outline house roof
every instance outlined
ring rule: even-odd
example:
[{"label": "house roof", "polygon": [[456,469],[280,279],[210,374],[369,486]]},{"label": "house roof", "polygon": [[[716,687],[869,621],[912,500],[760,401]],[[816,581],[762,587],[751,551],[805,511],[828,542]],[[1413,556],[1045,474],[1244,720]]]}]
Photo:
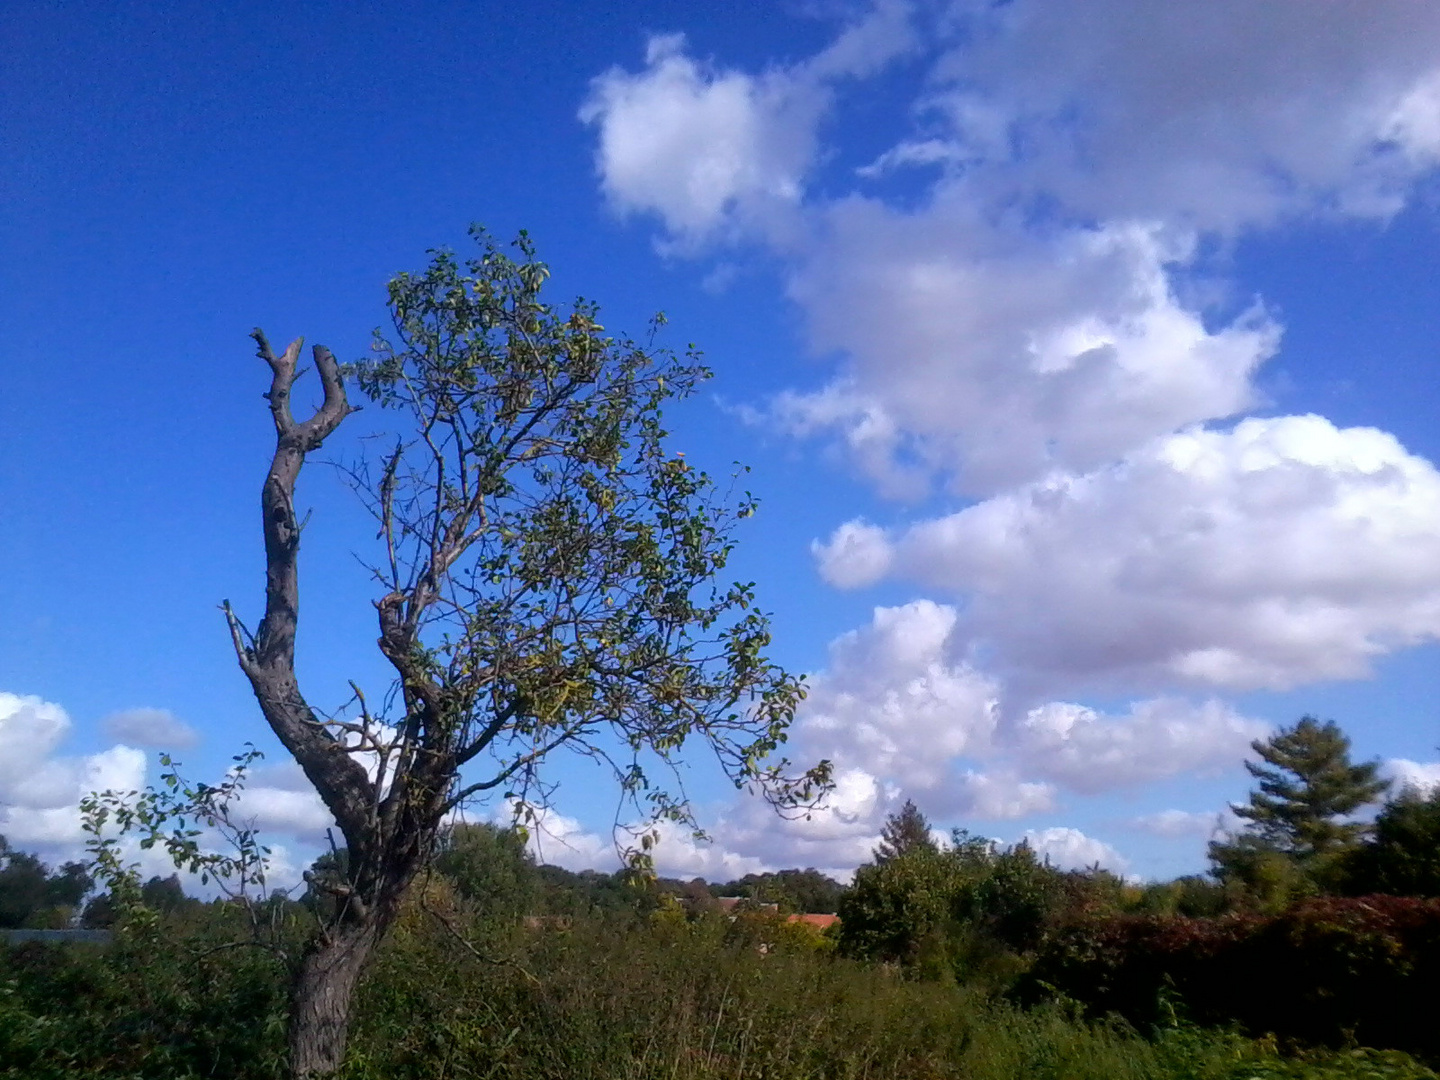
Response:
[{"label": "house roof", "polygon": [[802,922],[823,930],[839,922],[839,917],[834,914],[827,914],[812,913],[808,914],[793,914],[787,917],[788,922]]}]

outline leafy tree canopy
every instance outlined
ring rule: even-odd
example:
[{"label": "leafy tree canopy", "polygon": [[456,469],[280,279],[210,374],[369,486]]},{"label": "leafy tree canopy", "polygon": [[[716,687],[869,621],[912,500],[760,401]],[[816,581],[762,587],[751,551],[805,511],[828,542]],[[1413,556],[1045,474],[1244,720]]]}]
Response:
[{"label": "leafy tree canopy", "polygon": [[1384,807],[1376,819],[1372,839],[1354,852],[1346,867],[1346,889],[1353,894],[1384,893],[1398,895],[1440,897],[1440,787],[1432,788],[1428,794],[1409,786]]},{"label": "leafy tree canopy", "polygon": [[6,839],[0,835],[0,927],[9,928],[36,926],[63,925],[93,886],[84,864],[70,861],[54,872],[35,855],[11,849]]},{"label": "leafy tree canopy", "polygon": [[711,892],[716,896],[744,896],[766,903],[776,903],[784,913],[813,913],[834,914],[845,886],[813,868],[801,869],[788,869],[760,874],[752,874],[724,884],[711,886]]},{"label": "leafy tree canopy", "polygon": [[526,836],[520,829],[482,822],[456,824],[441,834],[435,869],[450,879],[459,895],[470,901],[489,916],[501,919],[513,919],[529,914],[538,902],[540,881],[534,861],[526,847]]}]

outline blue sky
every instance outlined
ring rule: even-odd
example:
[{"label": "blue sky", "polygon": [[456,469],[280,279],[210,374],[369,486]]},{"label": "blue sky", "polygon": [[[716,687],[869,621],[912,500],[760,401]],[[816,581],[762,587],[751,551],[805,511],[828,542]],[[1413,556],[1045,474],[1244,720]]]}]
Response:
[{"label": "blue sky", "polygon": [[[736,564],[775,615],[778,656],[813,682],[792,742],[797,754],[833,757],[843,778],[831,808],[807,823],[783,824],[732,798],[697,761],[693,784],[714,845],[667,837],[661,866],[717,879],[764,866],[854,867],[889,810],[911,796],[937,821],[1149,877],[1196,871],[1225,800],[1243,797],[1248,740],[1309,711],[1335,719],[1398,777],[1439,779],[1440,519],[1436,166],[1440,149],[1440,14],[1410,3],[1157,5],[1130,0],[854,4],[405,5],[20,3],[0,12],[0,324],[8,348],[0,424],[0,662],[0,832],[59,858],[78,843],[74,803],[88,787],[154,779],[153,752],[173,748],[197,775],[214,774],[245,740],[274,749],[231,654],[217,604],[256,610],[262,565],[255,504],[270,439],[250,327],[359,356],[383,314],[383,282],[481,222],[501,237],[528,228],[554,272],[556,293],[600,300],[608,327],[637,329],[663,309],[670,344],[699,343],[717,373],[709,394],[675,415],[676,448],[716,471],[744,459],[763,505]],[[306,539],[301,671],[313,699],[339,704],[348,677],[382,684],[368,593],[353,557],[367,526],[333,475],[312,466],[301,491],[315,512]],[[613,793],[599,777],[562,762],[546,858],[609,864]],[[293,869],[315,848],[325,816],[273,753],[248,804]]]}]

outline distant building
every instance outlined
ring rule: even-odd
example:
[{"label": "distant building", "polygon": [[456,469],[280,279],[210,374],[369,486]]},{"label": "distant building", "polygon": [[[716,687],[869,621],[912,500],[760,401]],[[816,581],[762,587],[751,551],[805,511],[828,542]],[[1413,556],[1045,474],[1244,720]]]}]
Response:
[{"label": "distant building", "polygon": [[840,922],[838,915],[830,914],[806,913],[808,914],[792,914],[787,917],[787,922],[796,923],[804,923],[822,931],[826,930]]}]

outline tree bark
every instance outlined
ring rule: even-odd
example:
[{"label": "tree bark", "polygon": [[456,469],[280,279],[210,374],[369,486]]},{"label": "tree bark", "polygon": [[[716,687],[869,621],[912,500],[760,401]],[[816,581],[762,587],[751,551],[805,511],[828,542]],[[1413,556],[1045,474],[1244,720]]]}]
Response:
[{"label": "tree bark", "polygon": [[359,979],[380,935],[380,929],[371,919],[360,923],[340,926],[313,943],[301,960],[292,985],[288,1041],[290,1074],[298,1080],[329,1076],[339,1069],[344,1060],[353,996]]}]

